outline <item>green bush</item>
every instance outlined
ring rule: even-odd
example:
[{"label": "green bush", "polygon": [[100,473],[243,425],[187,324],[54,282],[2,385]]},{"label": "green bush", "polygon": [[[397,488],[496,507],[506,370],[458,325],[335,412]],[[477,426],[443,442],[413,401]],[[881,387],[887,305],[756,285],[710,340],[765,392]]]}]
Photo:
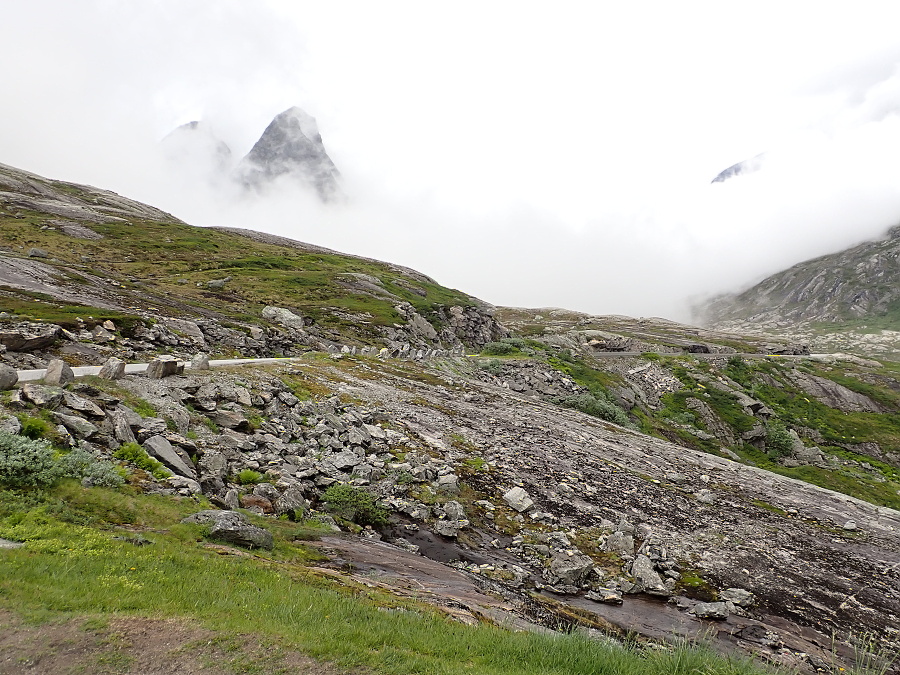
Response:
[{"label": "green bush", "polygon": [[493,375],[498,376],[502,373],[503,367],[502,362],[497,359],[488,359],[490,360],[479,361],[477,365],[479,369],[486,371]]},{"label": "green bush", "polygon": [[116,487],[125,482],[109,462],[99,461],[82,448],[58,456],[48,441],[31,439],[0,431],[0,485],[12,488],[35,487],[49,487],[63,478],[75,478],[93,486]]},{"label": "green bush", "polygon": [[106,461],[98,460],[86,450],[79,448],[58,457],[58,463],[62,470],[63,475],[79,479],[87,487],[108,487],[113,488],[121,486],[125,482],[123,477],[112,463]]},{"label": "green bush", "polygon": [[374,527],[387,525],[389,513],[386,508],[378,504],[375,498],[369,493],[361,489],[348,485],[331,485],[323,495],[323,499],[326,503],[326,510],[334,515],[362,526],[370,525]]},{"label": "green bush", "polygon": [[770,456],[779,457],[784,457],[790,455],[793,447],[793,438],[785,426],[777,422],[770,422],[766,428],[766,451]]},{"label": "green bush", "polygon": [[25,415],[21,415],[19,419],[21,426],[20,434],[30,439],[35,440],[46,438],[52,431],[52,427],[46,420]]},{"label": "green bush", "polygon": [[488,342],[482,349],[481,353],[485,355],[497,356],[510,355],[519,351],[515,345],[504,342]]},{"label": "green bush", "polygon": [[255,484],[261,482],[263,478],[263,474],[251,469],[245,469],[240,471],[236,478],[238,483],[242,485],[246,485]]},{"label": "green bush", "polygon": [[49,442],[12,434],[4,431],[0,431],[0,484],[9,487],[41,487],[50,486],[63,476],[61,467],[56,460],[54,451]]},{"label": "green bush", "polygon": [[121,445],[113,454],[114,458],[127,462],[151,474],[156,478],[162,480],[172,475],[164,466],[161,462],[149,456],[145,450],[135,442],[131,442]]},{"label": "green bush", "polygon": [[613,401],[599,392],[595,394],[582,393],[554,399],[554,403],[577,410],[624,427],[634,428],[626,412]]}]

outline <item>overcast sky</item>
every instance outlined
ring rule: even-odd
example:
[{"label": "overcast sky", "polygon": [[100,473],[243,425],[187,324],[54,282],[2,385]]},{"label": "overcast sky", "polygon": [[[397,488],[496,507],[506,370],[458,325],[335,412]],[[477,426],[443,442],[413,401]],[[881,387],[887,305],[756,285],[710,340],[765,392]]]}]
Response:
[{"label": "overcast sky", "polygon": [[[690,299],[742,287],[802,260],[878,236],[900,219],[900,4],[893,2],[608,2],[386,2],[33,0],[6,3],[0,45],[3,123],[0,133],[0,162],[54,177],[101,186],[159,206],[194,224],[244,226],[412,266],[442,282],[497,304],[687,319]],[[323,208],[309,195],[287,190],[260,200],[231,201],[203,180],[192,182],[162,162],[158,141],[179,124],[200,119],[242,157],[274,115],[295,104],[315,115],[327,149],[342,173],[346,204]],[[710,185],[722,168],[766,152],[760,171]]]}]

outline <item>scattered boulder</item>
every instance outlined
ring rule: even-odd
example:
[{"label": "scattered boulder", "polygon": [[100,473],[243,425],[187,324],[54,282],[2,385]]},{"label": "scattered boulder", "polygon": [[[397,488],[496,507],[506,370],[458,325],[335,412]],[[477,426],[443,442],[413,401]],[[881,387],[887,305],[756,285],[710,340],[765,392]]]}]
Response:
[{"label": "scattered boulder", "polygon": [[168,355],[162,355],[153,359],[148,365],[146,371],[146,376],[151,379],[160,379],[174,375],[179,374],[179,365],[178,361],[175,357]]},{"label": "scattered boulder", "polygon": [[512,508],[520,513],[526,511],[534,506],[534,502],[523,488],[519,487],[514,487],[503,495],[504,501]]},{"label": "scattered boulder", "polygon": [[696,604],[689,612],[698,618],[716,620],[724,620],[728,618],[729,614],[727,602],[701,602]]},{"label": "scattered boulder", "polygon": [[45,384],[53,386],[64,386],[75,379],[74,373],[71,367],[61,359],[53,359],[48,363],[43,380]]},{"label": "scattered boulder", "polygon": [[251,524],[243,514],[232,510],[225,511],[207,510],[191,515],[181,521],[183,523],[209,525],[208,537],[247,548],[259,548],[271,550],[274,544],[273,536],[269,531]]},{"label": "scattered boulder", "polygon": [[644,592],[652,595],[669,596],[672,594],[663,582],[661,577],[655,569],[651,560],[646,555],[637,555],[631,567],[631,573],[635,580],[635,585],[631,592]]},{"label": "scattered boulder", "polygon": [[210,359],[208,354],[202,353],[198,353],[192,358],[190,365],[190,369],[197,371],[210,370]]},{"label": "scattered boulder", "polygon": [[5,364],[0,364],[0,390],[8,390],[13,388],[18,381],[18,375],[15,369]]},{"label": "scattered boulder", "polygon": [[24,398],[39,407],[54,409],[59,405],[62,399],[62,391],[58,388],[45,386],[32,383],[27,383],[22,386],[21,390]]},{"label": "scattered boulder", "polygon": [[144,449],[153,457],[157,459],[161,462],[168,468],[180,476],[196,480],[197,475],[191,464],[189,459],[186,461],[166,438],[159,435],[146,439],[143,445]]},{"label": "scattered boulder", "polygon": [[591,571],[594,567],[594,563],[592,559],[580,553],[571,554],[564,552],[556,554],[551,560],[549,567],[549,572],[554,581],[564,585],[573,586],[578,586]]},{"label": "scattered boulder", "polygon": [[117,380],[124,376],[125,372],[125,362],[115,357],[111,357],[103,364],[98,374],[100,378],[108,380]]},{"label": "scattered boulder", "polygon": [[755,595],[751,592],[744,589],[736,588],[730,588],[721,592],[719,595],[722,601],[730,602],[735,605],[742,607],[752,607],[755,603]]},{"label": "scattered boulder", "polygon": [[53,345],[60,336],[62,329],[59,325],[33,322],[21,322],[11,326],[0,326],[0,344],[6,347],[8,351],[19,352],[28,352],[45,349]]}]

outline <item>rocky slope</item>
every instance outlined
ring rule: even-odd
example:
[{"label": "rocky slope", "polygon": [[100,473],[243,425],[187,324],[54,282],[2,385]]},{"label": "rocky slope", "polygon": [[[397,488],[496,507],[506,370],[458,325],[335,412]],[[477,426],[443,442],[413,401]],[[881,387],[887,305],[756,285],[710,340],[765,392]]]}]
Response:
[{"label": "rocky slope", "polygon": [[[400,551],[417,552],[454,566],[476,584],[505,598],[507,610],[532,623],[579,623],[622,636],[632,631],[649,637],[696,636],[709,629],[723,648],[742,648],[778,662],[809,668],[832,660],[830,635],[866,629],[892,645],[900,644],[900,513],[748,465],[657,439],[551,403],[543,385],[517,390],[511,385],[515,372],[563,391],[578,388],[573,378],[533,361],[510,360],[499,375],[485,374],[474,360],[454,358],[424,362],[347,356],[322,359],[313,356],[287,366],[221,371],[192,371],[159,379],[137,376],[70,384],[63,388],[25,383],[5,398],[6,428],[15,431],[20,423],[13,414],[50,421],[57,443],[78,444],[100,458],[114,458],[118,449],[135,441],[173,475],[157,478],[135,469],[131,480],[143,490],[168,494],[203,494],[224,509],[243,508],[274,515],[338,516],[341,527],[363,535],[358,544],[334,544],[346,561],[371,560],[366,548],[381,538]],[[391,513],[389,525],[355,526],[365,518],[328,508],[326,492],[338,484],[376,496]],[[480,606],[456,602],[473,619]]]},{"label": "rocky slope", "polygon": [[773,322],[810,322],[831,323],[873,319],[894,323],[896,306],[900,296],[898,257],[900,253],[900,228],[892,228],[881,241],[866,242],[841,252],[806,261],[768,278],[740,294],[718,297],[703,309],[707,323],[714,325],[736,319],[765,324]]},{"label": "rocky slope", "polygon": [[329,202],[340,196],[338,180],[340,175],[334,163],[327,154],[314,117],[297,107],[293,107],[276,116],[250,151],[241,161],[237,169],[238,177],[248,186],[258,188],[271,183],[280,177],[287,176],[293,181],[313,187],[322,201]]}]

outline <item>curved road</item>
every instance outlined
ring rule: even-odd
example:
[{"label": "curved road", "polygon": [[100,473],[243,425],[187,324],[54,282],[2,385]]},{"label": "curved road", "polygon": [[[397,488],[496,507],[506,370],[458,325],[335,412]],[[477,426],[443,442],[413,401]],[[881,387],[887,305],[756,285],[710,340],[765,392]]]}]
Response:
[{"label": "curved road", "polygon": [[[286,357],[282,358],[255,358],[210,360],[210,367],[219,367],[250,364],[270,364],[287,363],[301,359],[299,357]],[[728,356],[738,356],[744,358],[763,358],[770,357],[799,359],[797,358],[814,358],[824,356],[819,354],[801,355],[786,355],[750,353],[744,354],[711,354],[700,353],[689,355],[704,358]],[[18,370],[19,382],[38,381],[44,379],[46,369]],[[81,366],[72,368],[75,378],[98,374],[102,366]],[[604,358],[613,357],[631,357],[642,356],[642,352],[599,352],[591,356]],[[145,373],[148,363],[135,363],[126,365],[125,370],[126,374]],[[185,369],[190,370],[190,362],[178,362],[185,364]]]},{"label": "curved road", "polygon": [[[290,358],[267,358],[210,360],[210,367],[220,367],[233,365],[254,364],[272,364],[290,362],[297,359]],[[18,370],[19,382],[38,381],[44,378],[46,369],[36,369],[32,370]],[[98,374],[102,366],[81,366],[72,368],[75,378]],[[126,374],[145,373],[148,363],[136,363],[134,364],[126,364],[125,370]],[[190,369],[190,362],[185,362],[185,369]]]}]

